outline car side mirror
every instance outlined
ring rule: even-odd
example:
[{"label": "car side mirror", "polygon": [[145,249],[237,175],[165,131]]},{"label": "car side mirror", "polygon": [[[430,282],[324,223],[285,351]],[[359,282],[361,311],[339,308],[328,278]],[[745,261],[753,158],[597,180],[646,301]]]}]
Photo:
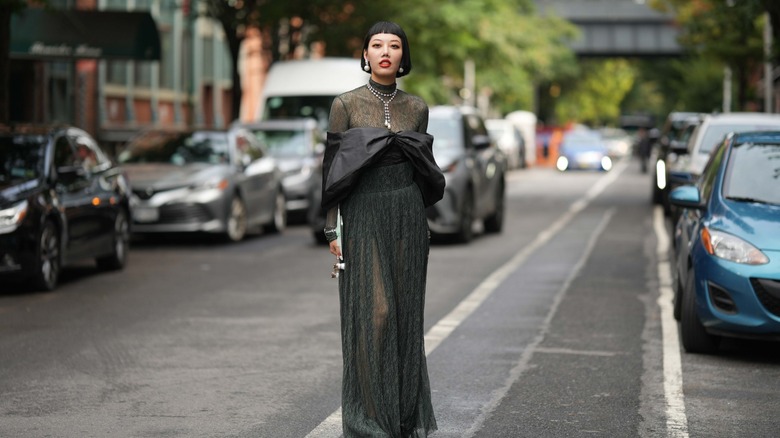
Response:
[{"label": "car side mirror", "polygon": [[472,137],[472,144],[475,149],[479,150],[488,148],[491,144],[491,138],[487,135],[477,134]]},{"label": "car side mirror", "polygon": [[699,191],[697,187],[692,185],[684,185],[686,186],[681,186],[674,189],[670,192],[669,199],[672,205],[684,208],[703,209],[705,206],[701,199]]}]

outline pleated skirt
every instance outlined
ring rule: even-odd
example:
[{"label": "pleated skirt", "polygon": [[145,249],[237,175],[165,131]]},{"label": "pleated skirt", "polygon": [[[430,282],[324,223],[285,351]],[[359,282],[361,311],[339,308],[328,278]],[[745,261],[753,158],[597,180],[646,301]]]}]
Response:
[{"label": "pleated skirt", "polygon": [[424,438],[437,427],[432,407],[424,346],[423,318],[429,246],[428,226],[422,196],[413,179],[413,168],[410,162],[367,169],[341,207],[343,221],[342,250],[346,267],[339,277],[339,285],[343,362],[342,414],[345,438],[360,437]]}]

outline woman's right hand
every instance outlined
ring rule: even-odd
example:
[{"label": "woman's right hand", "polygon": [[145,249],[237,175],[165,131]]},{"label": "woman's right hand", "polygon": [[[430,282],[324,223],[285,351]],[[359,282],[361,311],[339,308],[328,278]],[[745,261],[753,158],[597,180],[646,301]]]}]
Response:
[{"label": "woman's right hand", "polygon": [[341,259],[342,253],[341,255],[341,250],[337,242],[337,240],[332,240],[329,244],[330,253]]}]

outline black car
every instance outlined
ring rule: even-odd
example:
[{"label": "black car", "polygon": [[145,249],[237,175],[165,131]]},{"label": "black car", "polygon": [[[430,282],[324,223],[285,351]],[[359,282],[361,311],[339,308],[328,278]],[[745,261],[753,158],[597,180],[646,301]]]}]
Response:
[{"label": "black car", "polygon": [[665,213],[669,214],[671,210],[671,205],[669,201],[669,194],[672,187],[672,177],[670,170],[679,157],[687,154],[687,141],[692,128],[701,123],[703,115],[695,112],[673,112],[668,115],[656,146],[656,162],[652,169],[653,178],[651,179],[652,193],[651,197],[653,204],[663,205]]},{"label": "black car", "polygon": [[126,263],[130,236],[128,182],[88,133],[74,127],[64,126],[17,126],[13,127],[0,127],[0,277],[11,275],[29,278],[34,289],[51,290],[56,287],[62,266],[81,259],[94,258],[99,268],[110,270],[122,269]]}]

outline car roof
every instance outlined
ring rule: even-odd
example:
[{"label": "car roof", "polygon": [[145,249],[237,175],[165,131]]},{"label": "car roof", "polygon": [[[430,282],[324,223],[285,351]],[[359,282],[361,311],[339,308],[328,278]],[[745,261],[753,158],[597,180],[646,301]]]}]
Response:
[{"label": "car roof", "polygon": [[458,115],[471,114],[477,114],[476,109],[468,106],[442,105],[438,105],[429,108],[429,112],[430,116],[439,117],[453,117]]},{"label": "car roof", "polygon": [[780,121],[780,114],[755,112],[734,112],[730,113],[708,114],[705,118],[708,124],[723,124],[746,121],[756,121],[760,122],[767,121]]},{"label": "car roof", "polygon": [[771,144],[780,144],[780,130],[776,131],[754,131],[738,133],[733,133],[733,138],[736,143],[742,143]]}]

